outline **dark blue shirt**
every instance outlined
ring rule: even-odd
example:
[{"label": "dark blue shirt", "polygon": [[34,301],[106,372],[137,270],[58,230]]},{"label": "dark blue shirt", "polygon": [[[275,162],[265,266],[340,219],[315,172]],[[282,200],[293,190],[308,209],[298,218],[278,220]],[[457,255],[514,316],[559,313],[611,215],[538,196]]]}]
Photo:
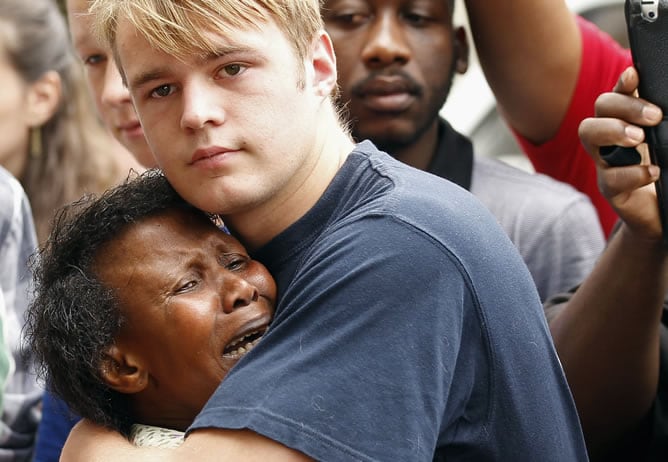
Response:
[{"label": "dark blue shirt", "polygon": [[351,154],[318,203],[308,213],[254,256],[267,265],[278,281],[280,299],[272,326],[261,342],[235,366],[191,427],[249,428],[319,460],[391,460],[430,461],[440,457],[448,460],[579,461],[587,458],[575,407],[552,343],[536,290],[520,255],[487,209],[465,190],[445,180],[403,165],[365,141]]}]

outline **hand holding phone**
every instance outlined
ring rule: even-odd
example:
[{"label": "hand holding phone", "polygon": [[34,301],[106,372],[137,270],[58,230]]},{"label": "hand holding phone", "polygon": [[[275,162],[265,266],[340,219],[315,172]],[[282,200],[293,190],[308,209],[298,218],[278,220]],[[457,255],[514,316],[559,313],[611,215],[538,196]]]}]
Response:
[{"label": "hand holding phone", "polygon": [[633,62],[639,76],[638,95],[660,107],[664,114],[664,119],[657,126],[645,128],[645,136],[652,162],[661,168],[660,178],[655,184],[658,200],[663,231],[664,244],[668,247],[668,0],[625,0],[625,15]]}]

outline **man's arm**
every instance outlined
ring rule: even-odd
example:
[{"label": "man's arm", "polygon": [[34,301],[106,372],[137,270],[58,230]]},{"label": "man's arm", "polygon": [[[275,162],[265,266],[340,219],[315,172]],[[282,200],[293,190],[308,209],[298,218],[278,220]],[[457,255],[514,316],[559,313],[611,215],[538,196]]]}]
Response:
[{"label": "man's arm", "polygon": [[653,183],[658,178],[658,167],[648,165],[647,155],[642,165],[614,168],[607,165],[599,156],[599,147],[606,145],[636,146],[643,138],[643,132],[636,126],[657,124],[661,116],[643,111],[648,105],[631,95],[637,86],[637,72],[628,69],[622,76],[613,93],[603,94],[596,103],[597,117],[584,120],[579,129],[583,143],[596,162],[602,191],[624,222],[609,244],[594,270],[577,291],[559,315],[551,321],[550,327],[580,414],[589,449],[593,456],[624,434],[633,430],[647,413],[656,395],[659,366],[659,327],[664,297],[668,288],[668,252],[661,243],[661,228]]},{"label": "man's arm", "polygon": [[556,0],[515,0],[509,1],[465,0],[472,34],[481,65],[501,109],[509,124],[523,137],[535,144],[544,143],[556,134],[567,110],[578,78],[581,56],[581,38],[575,19],[563,1]]},{"label": "man's arm", "polygon": [[113,461],[117,462],[142,460],[146,462],[207,461],[263,462],[267,461],[286,462],[299,462],[313,460],[298,452],[249,430],[199,430],[192,433],[179,448],[171,449],[135,447],[119,434],[93,424],[86,420],[82,420],[73,429],[63,449],[61,460],[65,462],[78,461]]}]

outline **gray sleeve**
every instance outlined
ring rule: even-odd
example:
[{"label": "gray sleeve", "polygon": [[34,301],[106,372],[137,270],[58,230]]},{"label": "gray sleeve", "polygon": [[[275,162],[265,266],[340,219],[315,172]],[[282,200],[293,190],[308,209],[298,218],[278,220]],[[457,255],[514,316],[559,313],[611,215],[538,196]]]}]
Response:
[{"label": "gray sleeve", "polygon": [[566,291],[582,282],[591,272],[605,245],[603,233],[595,211],[590,201],[584,196],[578,194],[575,199],[562,209],[561,213],[555,216],[533,232],[541,233],[540,239],[535,241],[536,245],[530,255],[523,255],[537,286],[541,300],[545,301],[553,295]]}]

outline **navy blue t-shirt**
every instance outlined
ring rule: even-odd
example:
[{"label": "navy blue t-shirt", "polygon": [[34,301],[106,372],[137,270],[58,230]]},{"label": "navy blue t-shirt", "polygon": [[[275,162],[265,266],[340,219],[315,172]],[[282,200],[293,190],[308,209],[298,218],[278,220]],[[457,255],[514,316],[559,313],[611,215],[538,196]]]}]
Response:
[{"label": "navy blue t-shirt", "polygon": [[319,460],[428,461],[432,460],[573,461],[586,460],[585,447],[574,404],[551,340],[538,295],[521,257],[489,212],[472,195],[452,183],[401,164],[365,141],[352,152],[318,203],[307,214],[253,256],[266,264],[279,282],[279,302],[272,326],[261,342],[234,367],[191,427],[248,428]]}]

